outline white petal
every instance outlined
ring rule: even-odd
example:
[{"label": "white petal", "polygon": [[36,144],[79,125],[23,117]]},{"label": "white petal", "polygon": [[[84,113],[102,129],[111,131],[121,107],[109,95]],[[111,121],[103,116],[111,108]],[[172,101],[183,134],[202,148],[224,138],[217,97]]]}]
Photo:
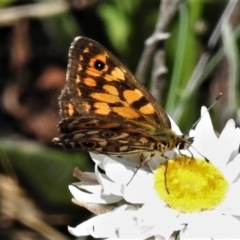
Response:
[{"label": "white petal", "polygon": [[187,226],[185,230],[181,232],[181,237],[180,239],[213,239],[229,239],[233,238],[238,239],[240,238],[240,222],[235,218],[231,216],[216,214],[212,214],[212,217],[208,217],[204,218],[199,217],[199,222],[196,217],[195,221],[192,220]]},{"label": "white petal", "polygon": [[202,107],[201,110],[201,118],[195,129],[195,130],[197,133],[200,132],[204,132],[212,135],[212,137],[216,137],[210,116],[209,112],[208,112],[206,107]]},{"label": "white petal", "polygon": [[95,172],[98,180],[102,187],[102,194],[109,195],[113,195],[111,194],[121,197],[122,195],[122,185],[111,181],[106,175],[99,172],[97,164],[95,166]]},{"label": "white petal", "polygon": [[234,159],[234,160],[227,164],[227,165],[224,172],[226,174],[224,174],[227,179],[229,183],[233,183],[239,175],[240,173],[240,154],[238,154]]},{"label": "white petal", "polygon": [[228,215],[236,216],[240,216],[240,201],[235,199],[236,200],[233,199],[229,200],[225,202],[220,206],[219,207],[221,213]]},{"label": "white petal", "polygon": [[78,182],[71,184],[80,189],[83,189],[91,193],[95,193],[96,194],[101,192],[102,190],[102,186],[98,184],[90,183],[80,182]]},{"label": "white petal", "polygon": [[180,129],[171,117],[168,115],[169,119],[171,123],[171,128],[176,134],[181,135],[182,135],[182,133]]},{"label": "white petal", "polygon": [[146,228],[142,227],[142,228],[138,227],[137,218],[138,211],[137,211],[131,206],[124,205],[111,212],[104,214],[99,215],[81,224],[74,228],[69,228],[70,233],[76,236],[83,236],[90,235],[96,238],[146,238],[150,236],[149,232]]},{"label": "white petal", "polygon": [[225,214],[230,215],[240,216],[240,193],[239,195],[240,189],[240,181],[233,183],[230,187],[228,192],[227,195],[226,199],[222,202],[218,208],[219,208],[221,212]]},{"label": "white petal", "polygon": [[229,161],[232,161],[237,154],[238,154],[240,142],[240,129],[238,128],[237,127],[234,131],[233,135],[232,136],[232,153],[229,159]]},{"label": "white petal", "polygon": [[[217,139],[217,137],[214,131],[209,114],[207,111],[204,116],[202,116],[201,120],[200,121],[196,127],[195,131],[190,132],[194,137],[193,147],[201,154],[205,157],[212,161],[212,157],[214,156],[215,151],[215,147]],[[206,111],[206,107],[202,107],[201,111],[202,115]]]},{"label": "white petal", "polygon": [[107,156],[107,155],[102,154],[98,154],[91,152],[89,152],[90,156],[95,163],[96,165],[97,163],[99,167],[103,169],[102,163]]},{"label": "white petal", "polygon": [[171,224],[175,221],[176,217],[179,213],[176,211],[166,206],[166,202],[161,201],[155,192],[155,195],[151,194],[151,199],[149,196],[148,202],[145,203],[139,210],[139,218],[142,218],[142,220],[146,225],[155,226],[156,224],[165,225],[163,226],[169,225],[173,225]]},{"label": "white petal", "polygon": [[155,199],[152,199],[140,209],[139,210],[139,217],[143,223],[144,224],[148,226],[153,226],[152,230],[152,235],[156,236],[158,235],[162,236],[166,239],[169,239],[173,232],[182,229],[181,222],[180,223],[177,217],[179,213],[178,212],[167,207],[164,202],[160,201],[157,196]]},{"label": "white petal", "polygon": [[217,166],[221,169],[225,169],[224,168],[229,160],[230,156],[232,152],[235,147],[233,144],[233,137],[235,130],[235,124],[233,120],[232,119],[228,121],[223,130],[221,134],[218,139],[216,148],[215,150],[217,154],[217,158],[218,160],[216,162]]},{"label": "white petal", "polygon": [[240,200],[240,193],[239,195],[240,187],[240,179],[238,179],[238,180],[230,185],[229,194],[228,192],[229,197]]},{"label": "white petal", "polygon": [[115,159],[108,157],[109,158],[105,158],[103,164],[106,174],[110,179],[117,183],[125,185],[130,181],[133,175],[136,168],[135,164],[132,163],[123,159]]},{"label": "white petal", "polygon": [[113,225],[114,217],[114,212],[110,212],[108,213],[99,215],[92,218],[80,224],[74,228],[70,227],[68,227],[69,232],[75,236],[77,236],[77,237],[90,235],[94,237],[100,238],[113,237],[117,237],[116,232],[116,227],[115,225],[114,227],[115,221]]},{"label": "white petal", "polygon": [[128,202],[137,204],[144,203],[154,194],[154,190],[153,186],[154,182],[153,175],[152,173],[151,175],[139,177],[140,176],[135,176],[128,185],[123,188],[123,195],[124,199]]},{"label": "white petal", "polygon": [[114,195],[108,194],[110,195],[102,194],[97,194],[89,193],[82,191],[79,189],[71,185],[70,184],[69,189],[74,198],[80,201],[91,203],[102,204],[108,204],[117,202],[121,200],[122,198],[122,197]]}]

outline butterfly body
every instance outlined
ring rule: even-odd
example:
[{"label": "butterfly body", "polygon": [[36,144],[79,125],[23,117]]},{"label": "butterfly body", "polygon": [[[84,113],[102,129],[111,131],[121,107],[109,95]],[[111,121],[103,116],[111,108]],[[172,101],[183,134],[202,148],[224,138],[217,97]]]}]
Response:
[{"label": "butterfly body", "polygon": [[141,152],[157,152],[162,154],[175,148],[181,149],[185,149],[189,147],[194,140],[182,135],[178,135],[171,130],[171,123],[166,113],[157,102],[139,82],[134,76],[120,61],[101,45],[93,40],[83,37],[78,37],[74,39],[69,51],[69,60],[66,78],[66,84],[59,98],[60,112],[62,119],[58,126],[61,136],[52,140],[58,144],[70,148],[115,155],[120,155]]}]

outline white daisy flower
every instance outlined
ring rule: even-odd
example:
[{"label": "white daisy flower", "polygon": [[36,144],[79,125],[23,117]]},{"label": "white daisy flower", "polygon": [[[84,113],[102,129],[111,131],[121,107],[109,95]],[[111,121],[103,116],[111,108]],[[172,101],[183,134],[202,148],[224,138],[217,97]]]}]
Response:
[{"label": "white daisy flower", "polygon": [[[90,235],[97,238],[134,238],[145,239],[153,236],[157,239],[172,239],[173,235],[178,239],[240,239],[240,155],[238,151],[240,143],[240,129],[236,128],[233,120],[229,120],[219,137],[215,134],[209,114],[203,107],[201,114],[205,113],[195,130],[190,131],[190,136],[195,138],[189,151],[183,151],[176,157],[161,162],[157,169],[153,168],[155,161],[150,162],[152,171],[146,166],[140,169],[132,179],[136,167],[135,163],[122,159],[103,155],[91,154],[95,164],[95,174],[89,173],[75,172],[81,182],[71,185],[69,188],[74,197],[74,202],[87,208],[98,215],[74,228],[68,228],[74,236],[83,236]],[[176,126],[172,130],[180,134]],[[100,173],[99,168],[106,172]]]}]

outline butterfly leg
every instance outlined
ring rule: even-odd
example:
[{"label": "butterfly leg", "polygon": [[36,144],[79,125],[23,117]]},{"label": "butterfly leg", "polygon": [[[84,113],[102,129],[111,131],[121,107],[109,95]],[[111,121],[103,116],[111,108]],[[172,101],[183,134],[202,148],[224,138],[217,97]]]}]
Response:
[{"label": "butterfly leg", "polygon": [[[180,155],[184,157],[188,157],[188,156],[184,154],[179,150],[177,148],[177,150],[179,154]],[[187,149],[191,156],[192,159],[193,157],[193,156],[192,152],[188,149]]]},{"label": "butterfly leg", "polygon": [[145,159],[144,160],[144,155],[142,151],[140,154],[140,163],[136,168],[133,175],[130,180],[127,184],[128,186],[133,179],[137,173],[139,169],[141,169],[149,160],[150,162],[150,160],[155,154],[153,153]]},{"label": "butterfly leg", "polygon": [[164,174],[164,178],[166,191],[168,194],[168,196],[170,192],[169,191],[167,183],[167,175],[168,167],[168,163],[167,161],[165,170]]},{"label": "butterfly leg", "polygon": [[[155,156],[155,155],[154,151],[152,154],[145,159],[142,159],[143,155],[144,156],[141,152],[141,162],[139,166],[136,170],[134,174],[135,175],[137,171],[149,161],[150,161],[151,158]],[[168,194],[170,193],[167,185],[167,176],[168,166],[168,162],[166,162],[166,166],[164,174],[164,179],[165,183],[166,191]],[[164,158],[166,160],[170,159],[169,158],[163,154],[159,155]]]},{"label": "butterfly leg", "polygon": [[151,160],[151,158],[155,156],[155,153],[151,153],[148,157],[144,159],[144,155],[142,151],[141,153],[141,157],[140,164],[138,168],[140,168],[144,166],[145,164]]},{"label": "butterfly leg", "polygon": [[164,179],[166,191],[168,194],[170,193],[168,188],[167,179],[168,164],[168,163],[167,159],[168,160],[170,159],[168,157],[164,155],[164,154],[163,152],[160,156],[164,158],[166,160],[166,165],[164,173]]}]

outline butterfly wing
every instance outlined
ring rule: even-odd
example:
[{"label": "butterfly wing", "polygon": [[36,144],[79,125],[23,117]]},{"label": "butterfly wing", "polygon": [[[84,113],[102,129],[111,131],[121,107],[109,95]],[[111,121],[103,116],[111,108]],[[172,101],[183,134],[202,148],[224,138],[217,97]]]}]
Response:
[{"label": "butterfly wing", "polygon": [[69,60],[66,79],[66,84],[60,97],[60,111],[62,118],[77,117],[81,115],[97,119],[99,118],[107,122],[133,122],[141,128],[144,127],[146,131],[156,129],[169,128],[171,127],[169,119],[165,112],[156,101],[125,66],[120,61],[101,45],[93,40],[83,37],[78,37],[74,39],[69,51]]},{"label": "butterfly wing", "polygon": [[[67,118],[61,121],[59,125],[60,132],[62,133],[60,137],[53,140],[56,144],[62,145],[66,148],[70,148],[114,155],[118,155],[141,152],[147,152],[160,151],[165,148],[166,142],[163,138],[159,138],[159,136],[155,136],[151,135],[139,127],[133,122],[126,123],[105,121],[105,119],[99,119],[82,116],[81,117],[71,118]],[[163,141],[158,141],[161,139]]]}]

